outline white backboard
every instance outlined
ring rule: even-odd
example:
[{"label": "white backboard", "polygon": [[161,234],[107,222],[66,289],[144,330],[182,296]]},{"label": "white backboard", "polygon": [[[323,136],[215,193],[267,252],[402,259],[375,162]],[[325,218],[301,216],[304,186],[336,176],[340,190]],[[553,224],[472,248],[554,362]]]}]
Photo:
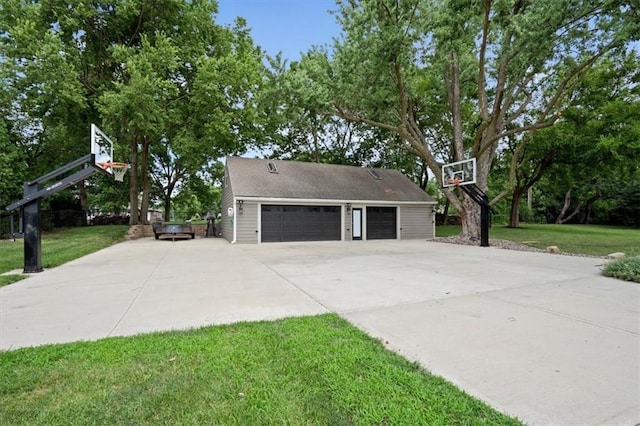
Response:
[{"label": "white backboard", "polygon": [[95,164],[109,173],[113,173],[111,167],[105,167],[104,163],[111,163],[113,160],[113,143],[110,138],[103,133],[95,124],[91,124],[91,154],[94,154],[95,158]]},{"label": "white backboard", "polygon": [[442,187],[452,187],[472,184],[476,183],[476,161],[475,157],[470,159],[443,165],[442,168]]}]

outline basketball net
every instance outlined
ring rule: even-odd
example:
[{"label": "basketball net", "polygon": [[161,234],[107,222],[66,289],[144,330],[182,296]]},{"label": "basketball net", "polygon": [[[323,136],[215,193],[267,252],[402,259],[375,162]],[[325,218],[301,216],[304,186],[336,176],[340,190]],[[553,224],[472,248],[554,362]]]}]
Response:
[{"label": "basketball net", "polygon": [[104,163],[100,163],[99,166],[106,170],[110,168],[114,176],[114,180],[119,182],[123,182],[125,174],[130,167],[129,163],[109,162]]}]

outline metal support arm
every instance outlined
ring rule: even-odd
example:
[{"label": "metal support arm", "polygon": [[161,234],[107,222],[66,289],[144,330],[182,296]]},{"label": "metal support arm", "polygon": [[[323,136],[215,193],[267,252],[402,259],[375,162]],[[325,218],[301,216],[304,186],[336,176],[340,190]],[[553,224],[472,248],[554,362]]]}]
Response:
[{"label": "metal support arm", "polygon": [[[32,181],[24,184],[24,191],[22,199],[7,206],[6,210],[13,211],[22,208],[22,214],[24,230],[24,273],[42,272],[41,244],[40,199],[62,191],[102,170],[94,164],[94,154],[88,154]],[[40,185],[83,165],[82,169],[42,189]]]},{"label": "metal support arm", "polygon": [[[9,211],[15,210],[38,199],[44,198],[50,195],[52,195],[66,189],[75,184],[89,177],[98,172],[98,170],[92,167],[85,167],[85,168],[43,189],[41,189],[29,194],[25,193],[24,198],[9,205],[6,209]],[[28,184],[31,186],[39,182],[35,181]]]}]

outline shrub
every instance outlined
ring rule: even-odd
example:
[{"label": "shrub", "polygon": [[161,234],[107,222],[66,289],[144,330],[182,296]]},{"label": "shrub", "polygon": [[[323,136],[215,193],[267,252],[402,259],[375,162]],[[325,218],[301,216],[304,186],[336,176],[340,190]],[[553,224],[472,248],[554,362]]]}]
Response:
[{"label": "shrub", "polygon": [[101,215],[99,216],[95,216],[92,220],[92,225],[129,225],[129,216],[111,216]]},{"label": "shrub", "polygon": [[636,256],[628,257],[610,263],[604,268],[603,273],[605,276],[612,277],[628,281],[632,281],[640,283],[640,255]]}]

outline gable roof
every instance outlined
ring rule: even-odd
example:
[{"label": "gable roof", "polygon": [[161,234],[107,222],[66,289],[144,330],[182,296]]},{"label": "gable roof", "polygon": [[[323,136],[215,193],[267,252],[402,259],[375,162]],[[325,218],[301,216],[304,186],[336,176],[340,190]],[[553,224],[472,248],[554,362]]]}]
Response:
[{"label": "gable roof", "polygon": [[[376,168],[372,169],[350,166],[292,161],[227,157],[226,161],[227,173],[235,197],[310,199],[354,201],[358,200],[377,201],[435,202],[432,198],[400,172],[396,170]],[[277,172],[269,172],[269,162],[275,166]]]}]

